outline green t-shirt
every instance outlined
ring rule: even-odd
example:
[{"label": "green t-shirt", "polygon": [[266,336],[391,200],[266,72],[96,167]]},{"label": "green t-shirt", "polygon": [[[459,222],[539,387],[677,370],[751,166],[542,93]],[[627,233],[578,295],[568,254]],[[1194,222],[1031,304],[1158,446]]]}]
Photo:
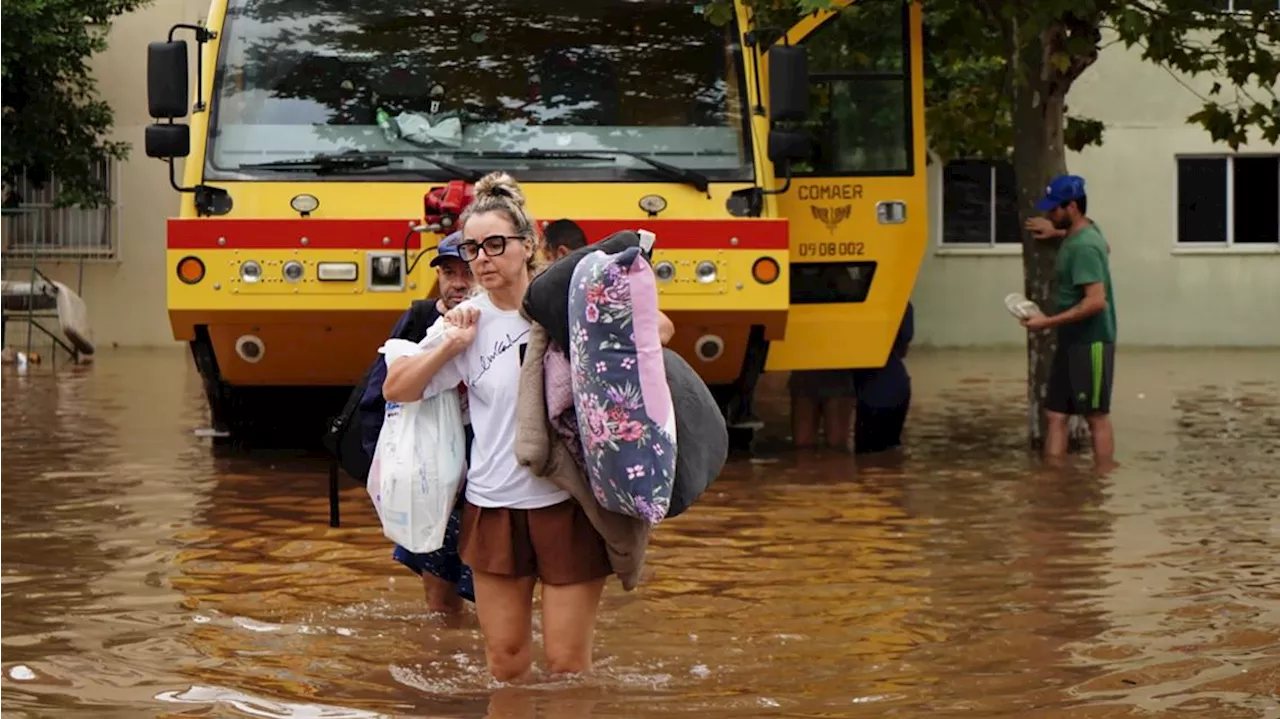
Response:
[{"label": "green t-shirt", "polygon": [[1055,269],[1056,291],[1056,313],[1061,313],[1077,305],[1085,296],[1084,285],[1103,282],[1107,306],[1103,311],[1081,321],[1058,326],[1059,344],[1088,344],[1094,342],[1115,343],[1117,335],[1115,305],[1108,259],[1108,246],[1098,227],[1092,224],[1065,238],[1059,250]]}]

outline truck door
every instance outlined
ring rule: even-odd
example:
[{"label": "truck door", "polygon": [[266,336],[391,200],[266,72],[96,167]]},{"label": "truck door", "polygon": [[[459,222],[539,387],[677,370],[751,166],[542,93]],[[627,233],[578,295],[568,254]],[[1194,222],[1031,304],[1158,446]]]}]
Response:
[{"label": "truck door", "polygon": [[918,42],[919,10],[913,4],[867,3],[832,13],[801,38],[790,39],[806,48],[808,57],[810,112],[802,126],[811,143],[811,156],[793,165],[790,189],[777,197],[778,213],[790,221],[791,305],[785,340],[770,345],[767,370],[782,370],[883,366],[907,303],[924,250],[927,228],[921,93],[913,90],[920,58],[911,49]]}]

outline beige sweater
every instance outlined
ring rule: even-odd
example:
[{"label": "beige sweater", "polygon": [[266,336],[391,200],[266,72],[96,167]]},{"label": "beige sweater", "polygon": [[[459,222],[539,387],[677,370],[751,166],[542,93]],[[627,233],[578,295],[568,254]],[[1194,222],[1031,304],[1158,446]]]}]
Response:
[{"label": "beige sweater", "polygon": [[648,544],[650,528],[643,520],[604,510],[595,499],[588,479],[583,475],[565,443],[556,434],[551,425],[547,408],[543,363],[549,344],[548,334],[540,324],[533,323],[521,372],[517,410],[517,432],[515,452],[518,462],[570,494],[582,507],[590,522],[605,541],[612,568],[626,590],[631,591],[638,585]]}]

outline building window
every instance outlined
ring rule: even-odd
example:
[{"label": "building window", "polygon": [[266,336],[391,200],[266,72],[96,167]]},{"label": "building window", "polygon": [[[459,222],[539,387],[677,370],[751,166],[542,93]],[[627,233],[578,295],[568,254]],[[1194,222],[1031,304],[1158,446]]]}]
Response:
[{"label": "building window", "polygon": [[[8,256],[77,259],[116,259],[118,205],[87,209],[77,207],[55,208],[53,203],[61,188],[57,177],[51,177],[42,186],[30,181],[23,175],[18,178],[13,187],[18,199],[15,208],[7,209],[4,252]],[[96,167],[95,178],[105,189],[109,197],[118,202],[119,195],[115,163],[107,159]]]},{"label": "building window", "polygon": [[1002,161],[970,160],[953,160],[943,168],[942,236],[941,240],[943,247],[988,247],[1020,245],[1022,239],[1020,227],[1014,171],[1010,163]]},{"label": "building window", "polygon": [[1177,243],[1182,244],[1232,246],[1253,246],[1280,243],[1280,155],[1237,155],[1224,157],[1177,157]]}]

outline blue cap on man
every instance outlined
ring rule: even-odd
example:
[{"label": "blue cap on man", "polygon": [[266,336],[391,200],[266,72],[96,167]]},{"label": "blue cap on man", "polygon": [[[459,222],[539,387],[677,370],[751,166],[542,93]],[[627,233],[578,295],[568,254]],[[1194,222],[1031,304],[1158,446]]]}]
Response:
[{"label": "blue cap on man", "polygon": [[1060,175],[1052,180],[1046,189],[1044,198],[1036,204],[1036,211],[1046,212],[1073,200],[1078,200],[1086,195],[1084,178],[1074,175]]},{"label": "blue cap on man", "polygon": [[455,231],[443,239],[439,244],[437,248],[437,256],[433,258],[429,264],[432,267],[436,267],[446,258],[454,258],[463,261],[458,248],[462,241],[462,235],[461,231]]}]

